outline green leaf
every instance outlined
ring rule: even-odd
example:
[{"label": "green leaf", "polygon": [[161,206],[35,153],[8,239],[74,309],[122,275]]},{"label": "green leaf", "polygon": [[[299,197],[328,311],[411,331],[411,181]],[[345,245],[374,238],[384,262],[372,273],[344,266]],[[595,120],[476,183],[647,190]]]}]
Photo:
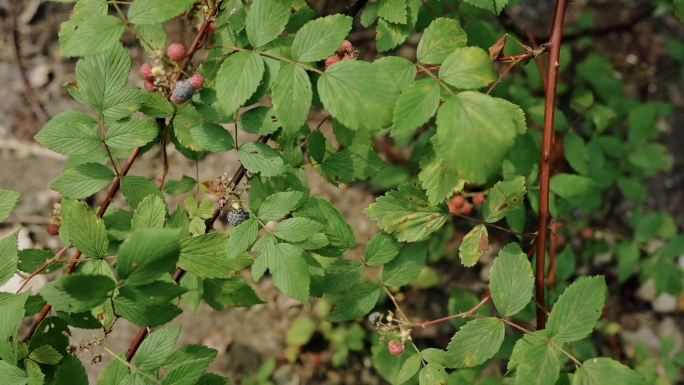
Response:
[{"label": "green leaf", "polygon": [[311,105],[312,95],[312,90],[309,78],[305,70],[296,64],[287,63],[281,67],[275,80],[272,86],[272,98],[273,108],[278,119],[285,131],[293,132],[297,132],[306,122]]},{"label": "green leaf", "polygon": [[323,291],[326,293],[335,293],[349,289],[352,286],[357,283],[362,276],[364,269],[363,265],[354,261],[341,259],[337,259],[331,264],[325,267],[323,282]]},{"label": "green leaf", "polygon": [[483,253],[489,250],[489,240],[486,225],[480,224],[471,229],[464,237],[459,249],[459,255],[462,264],[466,267],[474,266],[478,261]]},{"label": "green leaf", "polygon": [[284,162],[280,154],[270,147],[260,142],[251,142],[240,147],[239,151],[240,161],[246,169],[253,173],[259,173],[266,177],[276,176],[282,174],[285,170]]},{"label": "green leaf", "polygon": [[228,257],[235,258],[249,249],[258,237],[259,225],[256,219],[250,218],[233,229],[228,240],[227,249]]},{"label": "green leaf", "polygon": [[409,141],[417,129],[433,117],[439,106],[440,94],[440,89],[439,82],[432,78],[427,78],[416,81],[399,95],[394,106],[393,123],[391,130],[391,136],[396,140],[403,142]]},{"label": "green leaf", "polygon": [[459,177],[469,182],[479,184],[484,183],[490,176],[499,171],[503,160],[513,145],[518,134],[524,133],[526,129],[524,115],[521,109],[512,103],[477,92],[466,91],[450,97],[442,104],[437,114],[437,131],[433,139],[434,149],[438,158],[444,159],[446,167],[457,172]]},{"label": "green leaf", "polygon": [[405,90],[408,86],[412,84],[416,76],[416,67],[412,62],[404,58],[395,56],[385,56],[373,62],[373,65],[380,68],[380,70],[388,74],[400,92],[401,91]]},{"label": "green leaf", "polygon": [[622,242],[616,246],[615,253],[618,266],[618,276],[620,283],[624,282],[631,276],[637,272],[639,260],[640,260],[640,251],[636,242]]},{"label": "green leaf", "polygon": [[563,141],[565,157],[574,170],[581,174],[587,175],[589,171],[589,158],[590,160],[589,150],[585,142],[580,136],[570,130],[569,132],[565,134]]},{"label": "green leaf", "polygon": [[247,37],[251,45],[256,48],[266,44],[278,37],[283,31],[290,17],[290,0],[256,0],[253,1],[246,18],[246,29]]},{"label": "green leaf", "polygon": [[41,290],[40,295],[56,310],[71,313],[85,312],[105,302],[108,297],[110,292],[115,289],[115,282],[109,277],[102,275],[94,275],[76,274],[74,275],[64,276],[57,280],[49,283]]},{"label": "green leaf", "polygon": [[241,114],[239,118],[238,125],[243,131],[256,135],[265,135],[272,134],[280,128],[280,124],[272,108],[268,108],[263,106],[259,106]]},{"label": "green leaf", "polygon": [[435,157],[434,153],[430,152],[430,154],[425,156],[420,162],[420,171],[418,177],[422,186],[426,191],[428,200],[431,204],[436,205],[442,202],[453,194],[455,190],[461,190],[464,185],[464,181],[458,177],[454,171],[448,169],[445,164],[443,159]]},{"label": "green leaf", "polygon": [[201,345],[188,345],[174,352],[164,364],[162,370],[167,374],[160,385],[195,385],[205,371],[216,356],[217,351]]},{"label": "green leaf", "polygon": [[421,355],[417,354],[414,354],[403,363],[397,377],[397,384],[402,384],[408,381],[412,378],[418,373],[421,368]]},{"label": "green leaf", "polygon": [[419,62],[429,65],[438,65],[442,63],[446,57],[457,49],[466,45],[467,41],[467,37],[466,33],[461,26],[459,21],[455,19],[439,17],[433,20],[429,26],[424,31],[417,48],[417,58]]},{"label": "green leaf", "polygon": [[5,238],[0,240],[0,286],[1,286],[11,279],[14,275],[17,269],[18,263],[18,238],[16,233],[15,233]]},{"label": "green leaf", "polygon": [[134,24],[152,24],[161,23],[171,19],[187,10],[196,0],[165,0],[161,2],[157,0],[135,0],[128,10],[128,21]]},{"label": "green leaf", "polygon": [[449,377],[443,367],[437,364],[432,363],[428,363],[425,367],[422,368],[419,374],[419,385],[446,385]]},{"label": "green leaf", "polygon": [[322,230],[323,225],[308,218],[299,217],[297,218],[289,218],[278,224],[272,233],[276,236],[288,242],[301,242]]},{"label": "green leaf", "polygon": [[163,302],[147,303],[147,298],[144,293],[138,292],[126,292],[122,291],[113,301],[116,313],[120,315],[134,324],[141,327],[152,327],[166,324],[182,313],[182,309],[170,302]]},{"label": "green leaf", "polygon": [[50,345],[43,345],[33,350],[29,355],[29,358],[36,362],[43,364],[50,365],[55,365],[60,362],[63,356]]},{"label": "green leaf", "polygon": [[492,317],[486,317],[473,320],[464,325],[452,338],[447,347],[447,362],[445,363],[447,367],[456,368],[474,367],[483,363],[495,355],[499,350],[504,338],[505,332],[504,323],[499,319]]},{"label": "green leaf", "polygon": [[98,377],[97,385],[117,385],[121,384],[124,379],[130,375],[129,369],[125,362],[125,357],[122,353],[118,355],[118,358],[112,358],[105,368],[101,371]]},{"label": "green leaf", "polygon": [[305,304],[308,304],[310,294],[309,290],[311,276],[309,270],[308,264],[304,258],[302,249],[292,245],[283,243],[276,243],[267,256],[268,267],[272,275],[275,285],[284,293],[296,299]]},{"label": "green leaf", "polygon": [[198,149],[213,152],[222,152],[234,149],[234,139],[231,133],[223,127],[219,125],[206,122],[200,122],[202,123],[193,125],[190,129],[190,134],[193,140],[200,148]]},{"label": "green leaf", "polygon": [[286,341],[288,347],[300,347],[306,344],[311,338],[316,330],[316,323],[309,317],[304,315],[295,319],[287,332]]},{"label": "green leaf", "polygon": [[301,62],[314,62],[323,60],[336,52],[351,29],[353,20],[350,16],[336,14],[313,20],[307,23],[297,31],[291,49],[291,57],[295,60]]},{"label": "green leaf", "polygon": [[554,175],[551,179],[551,183],[550,187],[552,192],[563,198],[567,199],[585,195],[589,193],[594,188],[594,183],[590,178],[578,175],[561,173]]},{"label": "green leaf", "polygon": [[257,52],[249,51],[240,51],[228,57],[222,64],[217,74],[216,79],[217,99],[220,106],[226,114],[233,115],[254,93],[258,88],[264,74],[264,61]]},{"label": "green leaf", "polygon": [[404,246],[397,256],[391,261],[384,266],[382,278],[383,282],[386,286],[392,286],[396,287],[405,285],[412,281],[418,276],[425,265],[427,254],[427,242],[420,242],[422,243],[411,244]]},{"label": "green leaf", "polygon": [[245,281],[242,277],[237,276],[225,279],[207,279],[203,281],[203,298],[210,306],[216,310],[222,310],[226,307],[249,307],[255,305],[264,303],[249,285]]},{"label": "green leaf", "polygon": [[558,356],[558,351],[550,344],[547,330],[541,330],[530,334],[526,334],[515,343],[508,365],[509,371],[515,369],[514,385],[553,385],[557,383],[561,363]]},{"label": "green leaf", "polygon": [[349,60],[340,62],[328,68],[318,81],[317,86],[320,98],[326,110],[330,112],[332,116],[351,129],[360,129],[364,128],[375,130],[388,126],[391,122],[394,105],[398,92],[397,88],[389,75],[378,66],[366,62]]},{"label": "green leaf", "polygon": [[317,254],[325,256],[340,256],[355,245],[355,238],[354,233],[345,219],[335,207],[328,201],[324,199],[311,197],[292,215],[295,217],[303,217],[311,219],[323,225],[323,233],[329,242],[327,246],[315,249]]},{"label": "green leaf", "polygon": [[138,370],[149,372],[153,372],[163,365],[163,364],[173,351],[180,335],[181,327],[167,327],[169,328],[160,329],[153,332],[145,339],[138,349],[134,357],[134,362]]},{"label": "green leaf", "polygon": [[107,15],[92,15],[79,22],[76,29],[68,37],[60,40],[60,54],[65,57],[95,55],[106,52],[119,45],[119,40],[125,29],[124,23],[116,17]]},{"label": "green leaf", "polygon": [[35,140],[43,146],[51,150],[65,155],[74,156],[88,155],[100,151],[102,142],[96,131],[96,121],[92,118],[79,112],[71,111],[58,114],[50,119],[35,137]]},{"label": "green leaf", "polygon": [[139,285],[152,282],[165,273],[170,272],[175,268],[180,249],[177,229],[140,229],[131,233],[130,237],[120,245],[117,264],[117,273],[121,279],[125,279],[127,283]]},{"label": "green leaf", "polygon": [[397,242],[395,238],[388,234],[383,232],[379,232],[370,240],[366,247],[364,259],[367,265],[372,266],[385,264],[393,260],[399,253],[401,249],[401,245]]},{"label": "green leaf", "polygon": [[465,2],[476,7],[494,12],[496,15],[500,14],[503,9],[507,4],[510,0],[462,0]]},{"label": "green leaf", "polygon": [[598,385],[609,384],[632,385],[645,385],[646,383],[643,377],[633,370],[626,366],[612,359],[603,357],[601,358],[593,358],[585,361],[575,374],[572,385]]},{"label": "green leaf", "polygon": [[358,319],[369,313],[375,306],[382,291],[381,287],[374,283],[364,282],[355,285],[347,291],[340,293],[338,298],[334,301],[335,307],[328,318],[331,322],[339,322]]},{"label": "green leaf", "polygon": [[533,295],[534,277],[530,263],[526,255],[517,243],[510,243],[503,248],[493,263],[490,274],[490,289],[493,301],[497,309],[503,316],[511,316],[516,314],[522,310],[530,301]]},{"label": "green leaf", "polygon": [[135,230],[143,228],[163,228],[167,213],[166,202],[158,196],[154,194],[150,194],[142,200],[140,204],[137,207],[133,215],[131,222],[131,229]]},{"label": "green leaf", "polygon": [[604,304],[607,290],[604,278],[599,276],[580,278],[571,284],[558,299],[548,319],[547,328],[553,340],[559,343],[573,342],[581,339],[590,334],[601,314]]},{"label": "green leaf", "polygon": [[[160,23],[154,24],[142,24],[134,26],[133,28],[140,44],[151,58],[158,52],[163,52],[167,44],[167,38],[164,24]],[[164,106],[164,111],[167,106],[171,106],[163,95],[162,99],[167,101],[167,103],[161,103],[156,105],[156,107]],[[169,116],[163,113],[160,117],[167,117],[172,115],[172,112]],[[161,96],[161,94],[155,92],[148,95],[153,95],[155,94]],[[159,102],[160,98],[148,98],[150,99],[154,99]],[[154,114],[150,114],[151,116],[155,116]]]},{"label": "green leaf", "polygon": [[493,223],[498,221],[510,213],[519,210],[522,206],[523,201],[526,190],[525,181],[525,177],[518,176],[511,179],[497,182],[491,189],[483,206],[483,218],[485,222]]},{"label": "green leaf", "polygon": [[272,220],[280,220],[301,205],[306,197],[305,193],[298,191],[286,191],[273,194],[266,198],[259,208],[258,213],[258,217],[265,222]]},{"label": "green leaf", "polygon": [[84,163],[65,169],[63,173],[52,183],[51,188],[68,198],[77,199],[82,199],[90,196],[103,189],[111,183],[115,175],[109,167],[98,163]]},{"label": "green leaf", "polygon": [[178,180],[171,180],[167,181],[164,187],[164,191],[168,194],[176,196],[184,194],[190,191],[197,185],[197,181],[194,179],[185,175],[184,175]]},{"label": "green leaf", "polygon": [[146,196],[153,194],[163,199],[165,198],[163,194],[156,184],[149,179],[141,176],[123,176],[121,182],[121,189],[124,197],[131,207],[136,208]]},{"label": "green leaf", "polygon": [[251,263],[250,258],[236,257],[231,259],[228,255],[228,238],[225,234],[219,233],[209,233],[185,239],[181,241],[181,249],[178,266],[191,273],[204,278],[227,278],[232,276]]},{"label": "green leaf", "polygon": [[[18,337],[19,328],[25,315],[25,306],[30,293],[26,292],[18,295],[0,292],[0,342],[0,362],[6,361],[15,362],[17,358],[18,343],[20,339]],[[0,262],[0,266],[5,266],[4,262]],[[0,281],[0,285],[5,282]],[[1,250],[3,245],[0,245]]]},{"label": "green leaf", "polygon": [[24,365],[27,372],[28,378],[28,385],[43,385],[45,381],[44,379],[45,377],[39,365],[35,361],[28,359],[24,359]]},{"label": "green leaf", "polygon": [[450,85],[462,89],[477,89],[491,84],[497,77],[492,63],[487,52],[481,48],[477,47],[462,47],[455,50],[445,59],[439,70],[439,78]]},{"label": "green leaf", "polygon": [[159,129],[157,123],[153,120],[149,118],[142,118],[135,117],[115,122],[110,125],[105,136],[105,143],[112,148],[127,150],[131,150],[135,148],[144,146],[156,138],[159,133]]},{"label": "green leaf", "polygon": [[24,385],[28,384],[28,377],[26,373],[21,369],[15,366],[11,365],[5,361],[0,360],[0,382],[4,385]]},{"label": "green leaf", "polygon": [[377,15],[382,18],[392,23],[399,24],[407,24],[407,7],[406,0],[380,0],[377,11]]},{"label": "green leaf", "polygon": [[426,239],[429,235],[440,228],[447,220],[448,214],[444,208],[431,205],[427,200],[423,192],[413,184],[404,184],[397,189],[390,191],[378,199],[363,211],[368,217],[376,222],[385,232],[394,234],[400,242],[416,242]]},{"label": "green leaf", "polygon": [[0,188],[0,222],[4,221],[12,212],[16,206],[19,201],[21,194],[17,192]]},{"label": "green leaf", "polygon": [[80,359],[72,355],[67,355],[58,367],[53,380],[52,385],[88,385],[89,381],[84,367]]},{"label": "green leaf", "polygon": [[80,203],[75,205],[64,217],[64,221],[63,225],[66,229],[69,235],[70,241],[85,255],[92,258],[100,258],[106,255],[109,244],[107,233],[103,220],[97,217],[89,208]]},{"label": "green leaf", "polygon": [[90,107],[97,112],[115,120],[128,116],[137,109],[140,104],[144,103],[147,99],[144,93],[139,90],[124,89],[127,81],[131,66],[131,59],[127,51],[119,45],[116,49],[112,49],[100,55],[90,56],[78,61],[76,67],[76,80],[79,87],[69,89],[70,93],[74,98]]}]

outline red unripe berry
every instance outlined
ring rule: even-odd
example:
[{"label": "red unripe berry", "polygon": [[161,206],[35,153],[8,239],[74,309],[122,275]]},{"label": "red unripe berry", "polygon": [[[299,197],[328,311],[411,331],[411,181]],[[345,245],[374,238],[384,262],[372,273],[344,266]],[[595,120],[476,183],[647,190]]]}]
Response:
[{"label": "red unripe berry", "polygon": [[558,234],[555,239],[555,243],[557,246],[561,246],[565,245],[566,241],[565,236],[561,235],[563,234]]},{"label": "red unripe berry", "polygon": [[196,90],[203,88],[204,83],[204,79],[202,75],[195,73],[197,74],[194,74],[189,78],[188,79],[192,87]]},{"label": "red unripe berry", "polygon": [[466,202],[465,197],[459,194],[452,197],[449,201],[447,205],[451,214],[455,215],[460,214],[460,210],[461,208],[464,204]]},{"label": "red unripe berry", "polygon": [[154,76],[152,72],[152,65],[145,63],[140,66],[139,73],[142,79],[147,80],[151,80],[155,77]]},{"label": "red unripe berry", "polygon": [[589,227],[586,227],[582,230],[581,235],[584,239],[588,239],[592,238],[593,234],[593,229]]},{"label": "red unripe berry", "polygon": [[480,193],[481,194],[476,194],[473,198],[473,204],[474,204],[478,206],[482,205],[485,201],[485,199],[484,195]]},{"label": "red unripe berry", "polygon": [[404,353],[405,349],[404,345],[399,341],[395,340],[393,340],[388,343],[388,349],[391,354],[395,356],[398,356]]},{"label": "red unripe berry", "polygon": [[339,62],[340,62],[341,59],[336,55],[332,55],[326,59],[325,64],[326,68],[327,68]]},{"label": "red unripe berry", "polygon": [[57,236],[59,233],[60,226],[59,225],[54,223],[50,223],[47,227],[47,233],[51,236]]},{"label": "red unripe berry", "polygon": [[150,92],[154,92],[156,89],[156,88],[153,82],[149,80],[146,80],[144,83],[144,87],[146,91]]},{"label": "red unripe berry", "polygon": [[172,103],[177,104],[181,104],[185,102],[184,100],[181,100],[177,98],[172,95],[169,99]]},{"label": "red unripe berry", "polygon": [[342,54],[349,51],[353,49],[352,43],[350,41],[346,40],[344,40],[342,44],[338,50],[338,53]]},{"label": "red unripe berry", "polygon": [[465,202],[461,208],[460,212],[462,216],[463,215],[468,216],[472,213],[473,207],[473,205],[469,202]]},{"label": "red unripe berry", "polygon": [[168,46],[166,53],[169,58],[174,61],[179,61],[183,59],[186,55],[186,50],[182,43],[173,43],[172,44]]}]

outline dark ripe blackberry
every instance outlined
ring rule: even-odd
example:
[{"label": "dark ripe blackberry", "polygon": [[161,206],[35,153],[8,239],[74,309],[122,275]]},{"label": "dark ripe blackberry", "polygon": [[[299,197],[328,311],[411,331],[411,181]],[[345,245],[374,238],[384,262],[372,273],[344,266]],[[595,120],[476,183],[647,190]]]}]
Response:
[{"label": "dark ripe blackberry", "polygon": [[190,99],[195,91],[190,81],[186,80],[181,80],[177,82],[174,88],[172,96],[175,101],[180,102],[184,102]]},{"label": "dark ripe blackberry", "polygon": [[240,208],[238,209],[234,209],[228,212],[226,216],[227,222],[233,226],[237,226],[245,221],[250,218],[250,213],[244,209]]}]

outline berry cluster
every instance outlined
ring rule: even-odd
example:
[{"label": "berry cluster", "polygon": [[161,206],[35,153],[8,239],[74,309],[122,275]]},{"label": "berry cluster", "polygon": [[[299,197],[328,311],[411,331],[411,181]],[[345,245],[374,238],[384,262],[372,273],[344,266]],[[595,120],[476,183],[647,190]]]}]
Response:
[{"label": "berry cluster", "polygon": [[229,224],[233,226],[237,226],[250,218],[250,213],[246,210],[242,208],[233,209],[227,213],[226,218]]},{"label": "berry cluster", "polygon": [[[179,64],[187,55],[186,48],[180,43],[172,43],[167,47],[166,56],[169,60],[164,61],[164,55],[161,51],[156,52],[154,65],[147,63],[142,64],[139,70],[139,74],[144,81],[144,89],[149,92],[169,90],[174,85],[171,100],[176,103],[182,103],[190,99],[193,93],[204,86],[204,80],[201,75],[195,74],[186,80],[178,81],[173,85],[173,74],[179,71]],[[172,62],[169,66],[169,61]]]},{"label": "berry cluster", "polygon": [[341,46],[334,55],[327,58],[325,62],[325,67],[327,68],[343,60],[353,60],[357,59],[359,55],[359,51],[353,47],[352,43],[348,40],[344,40]]},{"label": "berry cluster", "polygon": [[449,211],[452,215],[462,215],[469,216],[472,212],[474,206],[480,206],[485,202],[485,197],[483,193],[478,193],[472,197],[472,201],[468,201],[464,195],[458,194],[454,195],[449,201],[447,205],[448,205]]},{"label": "berry cluster", "polygon": [[204,83],[204,79],[202,75],[198,74],[193,74],[190,78],[183,80],[177,81],[173,90],[171,98],[171,101],[177,104],[180,104],[190,99],[196,90],[201,89]]}]

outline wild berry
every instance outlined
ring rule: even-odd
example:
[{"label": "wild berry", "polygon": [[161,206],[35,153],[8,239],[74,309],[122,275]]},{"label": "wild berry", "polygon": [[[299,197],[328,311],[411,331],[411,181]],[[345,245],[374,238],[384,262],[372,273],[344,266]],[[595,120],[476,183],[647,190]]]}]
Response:
[{"label": "wild berry", "polygon": [[194,89],[197,90],[203,88],[204,83],[204,79],[202,75],[196,73],[191,76],[188,80]]},{"label": "wild berry", "polygon": [[327,68],[341,61],[341,59],[336,55],[332,55],[326,59],[325,64],[326,68]]},{"label": "wild berry", "polygon": [[59,234],[60,225],[54,223],[50,223],[47,227],[47,233],[51,236],[55,236]]},{"label": "wild berry", "polygon": [[582,230],[581,234],[584,239],[588,239],[592,238],[593,234],[594,233],[592,228],[590,227],[586,227]]},{"label": "wild berry", "polygon": [[152,65],[148,64],[149,63],[146,63],[142,64],[139,70],[139,73],[142,79],[150,81],[154,78]]},{"label": "wild berry", "polygon": [[179,104],[184,102],[190,99],[195,91],[195,90],[189,80],[179,80],[176,84],[172,94],[172,99],[174,103]]},{"label": "wild berry", "polygon": [[485,199],[484,195],[480,193],[480,194],[475,195],[473,198],[473,203],[478,206],[482,205],[484,203]]},{"label": "wild berry", "polygon": [[353,48],[352,44],[350,41],[346,40],[345,39],[337,52],[341,54],[343,54],[352,50]]},{"label": "wild berry", "polygon": [[465,216],[469,216],[472,212],[473,208],[473,205],[469,202],[465,202],[461,208],[460,210],[460,214]]},{"label": "wild berry", "polygon": [[405,349],[405,347],[400,341],[396,340],[391,340],[388,344],[388,349],[391,354],[395,356],[399,356],[404,353]]},{"label": "wild berry", "polygon": [[153,82],[149,80],[146,80],[144,83],[144,87],[146,91],[150,92],[154,92],[156,89],[156,88]]},{"label": "wild berry", "polygon": [[245,221],[250,218],[250,213],[244,209],[240,208],[238,209],[234,209],[228,212],[226,216],[227,222],[233,226],[237,226]]},{"label": "wild berry", "polygon": [[166,50],[167,55],[171,60],[175,61],[179,61],[183,59],[186,55],[186,50],[182,43],[173,43],[167,47],[167,52]]},{"label": "wild berry", "polygon": [[456,215],[460,213],[461,209],[466,202],[466,201],[465,197],[459,194],[452,197],[447,204],[450,212],[452,215]]}]

